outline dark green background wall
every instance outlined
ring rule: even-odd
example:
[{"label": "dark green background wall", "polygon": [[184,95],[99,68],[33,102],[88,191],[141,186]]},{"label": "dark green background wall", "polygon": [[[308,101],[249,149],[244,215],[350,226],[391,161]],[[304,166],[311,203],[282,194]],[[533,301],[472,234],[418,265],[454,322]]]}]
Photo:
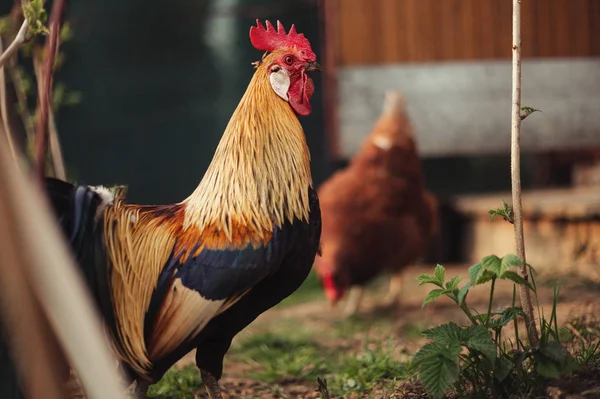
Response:
[{"label": "dark green background wall", "polygon": [[[282,21],[287,29],[292,23],[309,38],[318,57],[320,56],[319,21],[316,2],[285,0],[166,0],[69,0],[66,17],[74,29],[74,38],[63,46],[67,59],[57,78],[71,89],[82,91],[82,102],[75,107],[61,111],[58,117],[58,126],[69,174],[80,181],[92,184],[126,184],[130,186],[129,197],[132,202],[163,203],[179,201],[193,190],[202,177],[231,114],[242,96],[253,73],[252,63],[263,55],[250,44],[248,33],[256,18]],[[314,111],[311,116],[301,119],[313,157],[313,172],[315,181],[320,181],[326,172],[325,147],[320,76],[314,76],[316,88],[312,103]]]}]

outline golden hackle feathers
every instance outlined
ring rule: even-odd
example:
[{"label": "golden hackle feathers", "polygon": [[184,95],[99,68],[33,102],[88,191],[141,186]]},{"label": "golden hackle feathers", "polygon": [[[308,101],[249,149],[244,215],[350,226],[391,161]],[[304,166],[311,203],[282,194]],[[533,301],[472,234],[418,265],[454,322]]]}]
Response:
[{"label": "golden hackle feathers", "polygon": [[118,202],[107,208],[104,217],[104,237],[108,264],[110,264],[112,292],[115,316],[117,320],[117,334],[123,348],[116,348],[121,357],[143,376],[152,368],[144,338],[144,324],[146,313],[159,276],[167,261],[175,244],[177,232],[171,224],[162,223],[149,212],[145,212],[143,207],[125,204]]},{"label": "golden hackle feathers", "polygon": [[295,219],[308,220],[309,206],[308,190],[312,183],[310,168],[310,156],[302,127],[291,107],[274,92],[270,85],[267,67],[280,53],[275,52],[266,56],[258,67],[244,95],[232,116],[209,167],[198,187],[184,202],[186,209],[184,224],[186,228],[193,225],[202,231],[209,226],[219,226],[230,240],[234,235],[234,226],[239,225],[247,226],[258,239],[273,230],[273,224],[280,226]]}]

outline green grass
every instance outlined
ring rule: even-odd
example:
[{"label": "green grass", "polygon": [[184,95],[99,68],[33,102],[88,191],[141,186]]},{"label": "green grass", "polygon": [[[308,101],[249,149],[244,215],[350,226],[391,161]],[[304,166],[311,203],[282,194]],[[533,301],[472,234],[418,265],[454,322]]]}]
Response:
[{"label": "green grass", "polygon": [[[317,377],[325,378],[329,381],[328,385],[330,394],[341,398],[352,393],[364,394],[376,388],[393,392],[397,380],[405,379],[409,373],[407,365],[397,360],[397,345],[392,338],[379,343],[367,342],[358,351],[342,351],[322,346],[314,339],[305,335],[289,336],[266,333],[249,337],[230,351],[229,360],[249,364],[255,370],[244,376],[278,387],[277,383],[286,380],[303,381],[316,386]],[[172,368],[160,382],[150,388],[149,396],[153,398],[177,398],[194,399],[197,392],[203,389],[198,370],[193,365],[181,368]]]},{"label": "green grass", "polygon": [[148,396],[152,398],[185,399],[195,399],[197,392],[203,388],[203,386],[198,369],[192,365],[181,368],[172,367],[158,383],[151,386],[148,391]]},{"label": "green grass", "polygon": [[377,387],[394,386],[397,379],[405,379],[409,373],[408,366],[404,363],[398,361],[396,357],[398,349],[394,339],[389,339],[381,343],[366,345],[358,352],[342,354],[335,357],[335,365],[333,368],[333,375],[328,378],[333,382],[330,385],[330,392],[335,395],[345,395],[353,392],[362,393],[367,392]]},{"label": "green grass", "polygon": [[325,359],[322,355],[323,349],[316,341],[305,336],[289,336],[270,333],[265,333],[251,336],[235,347],[230,352],[233,359],[246,363],[251,363],[256,370],[250,373],[249,377],[268,383],[274,383],[284,378],[294,378],[300,380],[312,380],[326,372],[328,368]]},{"label": "green grass", "polygon": [[287,379],[310,382],[316,384],[317,377],[325,377],[329,382],[329,390],[334,395],[343,395],[353,392],[362,393],[387,383],[393,385],[396,379],[407,377],[407,365],[397,360],[397,344],[391,339],[381,343],[365,343],[362,349],[355,351],[342,351],[338,348],[331,348],[319,344],[314,337],[301,333],[290,335],[277,335],[270,332],[249,337],[230,352],[236,361],[249,362],[257,368],[250,374],[251,378],[271,384]]}]

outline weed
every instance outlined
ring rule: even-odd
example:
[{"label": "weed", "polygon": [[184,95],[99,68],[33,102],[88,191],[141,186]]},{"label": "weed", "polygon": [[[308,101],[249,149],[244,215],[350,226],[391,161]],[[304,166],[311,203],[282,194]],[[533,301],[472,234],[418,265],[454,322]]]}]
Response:
[{"label": "weed", "polygon": [[578,363],[583,366],[598,366],[600,369],[600,321],[595,314],[591,312],[587,314],[583,314],[569,320],[561,330],[562,333],[561,340],[569,345],[571,351],[574,355]]},{"label": "weed", "polygon": [[[437,265],[433,274],[423,274],[417,277],[419,285],[431,284],[437,287],[429,292],[424,301],[423,306],[445,295],[455,302],[463,311],[471,322],[470,326],[460,326],[452,322],[425,330],[423,334],[431,340],[418,351],[413,360],[419,379],[434,398],[441,398],[452,385],[460,392],[470,391],[477,396],[493,395],[498,396],[522,395],[536,390],[542,378],[556,378],[577,368],[577,362],[560,343],[556,311],[559,290],[555,288],[552,310],[549,321],[545,318],[538,304],[538,310],[541,322],[541,337],[537,347],[528,347],[520,340],[517,317],[524,315],[522,309],[515,306],[517,285],[525,286],[537,294],[532,270],[532,284],[510,269],[523,265],[521,259],[513,254],[500,258],[494,255],[484,257],[482,261],[470,267],[468,272],[470,280],[460,288],[460,275],[446,281],[444,266]],[[490,292],[487,311],[481,314],[474,313],[466,303],[470,288],[490,282]],[[492,311],[493,306],[495,285],[498,279],[514,281],[512,306],[496,312]],[[515,342],[509,345],[502,338],[502,331],[512,322],[515,333]]]}]

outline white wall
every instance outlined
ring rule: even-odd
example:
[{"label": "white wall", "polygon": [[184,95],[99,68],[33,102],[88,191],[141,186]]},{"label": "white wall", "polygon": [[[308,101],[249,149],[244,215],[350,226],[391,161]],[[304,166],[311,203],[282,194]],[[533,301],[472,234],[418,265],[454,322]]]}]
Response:
[{"label": "white wall", "polygon": [[[352,156],[378,117],[385,90],[398,88],[407,98],[409,112],[415,128],[420,152],[425,157],[456,155],[507,153],[510,145],[511,66],[509,61],[501,61],[468,63],[402,64],[368,67],[343,67],[338,72],[338,93],[340,125],[340,149],[344,157]],[[589,59],[524,60],[522,67],[523,76],[522,105],[536,107],[544,112],[532,115],[523,123],[522,144],[525,150],[584,147],[592,145],[600,146],[600,58]]]}]

